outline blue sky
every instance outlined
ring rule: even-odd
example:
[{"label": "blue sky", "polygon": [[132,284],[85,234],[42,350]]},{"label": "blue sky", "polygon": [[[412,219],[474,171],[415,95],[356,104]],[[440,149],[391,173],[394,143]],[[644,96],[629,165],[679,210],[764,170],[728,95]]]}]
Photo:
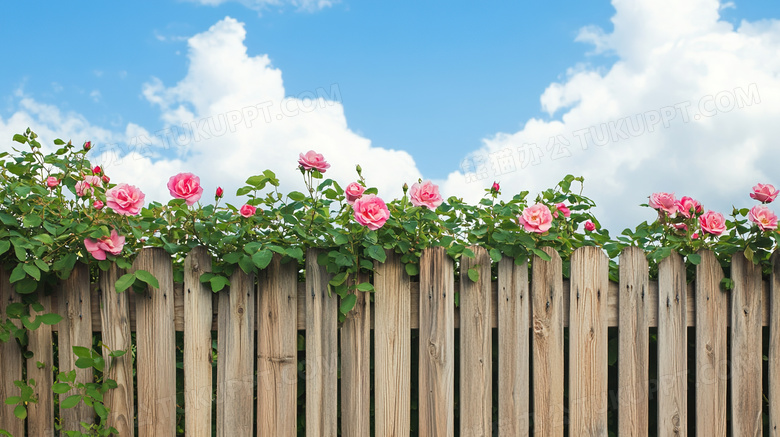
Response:
[{"label": "blue sky", "polygon": [[[251,102],[280,95],[293,99],[323,89],[336,90],[339,104],[334,114],[298,118],[293,126],[265,134],[256,131],[205,147],[230,147],[231,141],[256,152],[257,172],[280,163],[263,147],[288,148],[293,160],[300,148],[344,151],[342,155],[387,161],[406,178],[433,178],[452,194],[477,195],[490,181],[464,178],[461,162],[472,153],[490,154],[508,148],[515,152],[526,143],[573,132],[575,125],[596,126],[602,121],[595,113],[603,107],[606,121],[749,85],[778,73],[775,63],[726,77],[711,72],[729,69],[729,61],[711,53],[706,71],[694,67],[679,85],[649,74],[668,68],[677,80],[684,63],[675,66],[653,54],[674,44],[682,48],[673,59],[695,59],[712,48],[702,49],[702,41],[731,37],[758,38],[770,54],[777,46],[779,3],[766,0],[722,1],[694,0],[679,9],[675,2],[642,0],[534,2],[359,2],[347,0],[324,5],[310,0],[195,1],[83,2],[78,7],[62,2],[3,3],[2,52],[7,67],[0,70],[0,133],[22,130],[21,121],[44,124],[39,129],[85,136],[107,143],[127,141],[129,131],[153,133],[185,120],[177,110],[185,107],[190,120],[210,115],[203,109],[229,111],[223,99],[241,107],[242,86],[228,86],[202,92],[212,100],[202,103],[198,87],[208,88],[220,71],[197,70],[191,37],[216,40],[239,31],[230,47],[247,51],[223,62],[224,78],[240,77],[253,92]],[[502,180],[513,191],[544,188],[568,173],[595,175],[593,194],[597,201],[619,188],[631,192],[625,185],[648,175],[603,175],[594,162],[612,161],[615,166],[624,165],[617,150],[602,157],[592,146],[583,158],[539,164],[508,173],[492,171],[489,178]],[[661,136],[648,134],[625,143],[638,149],[629,154],[668,162],[669,150],[681,150],[711,128],[689,124],[669,127]],[[700,196],[712,195],[713,206],[728,206],[701,178],[655,174],[654,183],[636,187],[646,199],[647,191],[702,190]],[[717,120],[732,132],[747,125],[738,116],[757,120],[775,114],[775,82],[758,82],[762,100],[751,112],[730,111]],[[147,167],[183,172],[200,149],[174,150],[157,147]],[[765,157],[746,163],[738,190],[750,190],[750,180],[775,176],[760,166]],[[283,82],[251,82],[256,72],[278,72]],[[735,52],[748,64],[754,51],[723,45],[723,56]],[[377,186],[400,186],[398,178],[385,173],[376,175]],[[688,158],[679,155],[665,171],[679,175]],[[269,64],[241,74],[238,70],[265,55]],[[727,159],[728,151],[740,148],[732,143],[710,157]],[[582,30],[601,28],[599,43]],[[624,83],[640,84],[630,93],[620,92]],[[201,58],[219,58],[218,53],[204,49]],[[769,147],[770,130],[756,147]],[[749,131],[733,140],[755,136],[755,125]],[[221,183],[219,176],[204,176],[210,182]],[[631,205],[644,201],[632,193]],[[591,116],[578,119],[578,110]],[[677,30],[660,31],[666,24]],[[274,144],[248,144],[255,140]],[[296,137],[291,131],[308,132]]]}]

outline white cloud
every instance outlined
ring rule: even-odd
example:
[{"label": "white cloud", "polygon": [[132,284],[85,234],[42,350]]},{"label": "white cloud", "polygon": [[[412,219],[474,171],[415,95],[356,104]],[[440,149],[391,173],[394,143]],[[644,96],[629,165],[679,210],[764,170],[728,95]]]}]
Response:
[{"label": "white cloud", "polygon": [[329,7],[339,2],[339,0],[188,0],[190,1],[210,6],[216,6],[231,1],[237,1],[246,7],[254,10],[261,11],[268,8],[273,7],[281,8],[289,5],[297,9],[298,11],[313,12]]},{"label": "white cloud", "polygon": [[[611,52],[619,58],[608,71],[572,70],[562,82],[550,84],[540,98],[541,110],[560,118],[552,121],[531,119],[515,133],[499,133],[486,139],[473,155],[486,161],[485,178],[468,183],[463,172],[452,172],[444,184],[445,192],[475,200],[493,179],[501,180],[503,190],[513,193],[528,189],[533,193],[552,186],[566,174],[585,175],[585,194],[597,200],[599,217],[613,233],[655,216],[651,211],[638,207],[652,191],[670,191],[700,199],[706,207],[730,214],[732,204],[742,207],[753,205],[747,194],[756,182],[780,184],[780,175],[775,168],[780,156],[777,140],[780,135],[780,57],[780,21],[742,22],[738,28],[718,19],[721,5],[717,0],[698,0],[679,3],[673,0],[614,0],[613,33],[592,27],[582,29],[577,39],[593,43],[596,52]],[[502,150],[509,150],[516,172],[495,171],[491,164]],[[520,148],[530,160],[529,150],[543,154],[535,165],[522,166]],[[563,148],[547,148],[550,138],[569,141],[568,158]]]},{"label": "white cloud", "polygon": [[[80,142],[90,139],[96,144],[93,160],[104,165],[114,181],[124,181],[137,185],[152,199],[164,201],[170,197],[165,186],[170,175],[189,171],[200,176],[209,200],[216,186],[222,186],[227,193],[234,193],[248,177],[269,169],[277,173],[285,191],[303,190],[300,173],[296,170],[298,154],[312,149],[323,154],[332,165],[325,175],[340,182],[343,186],[356,179],[355,165],[361,164],[368,183],[379,188],[381,197],[400,196],[402,184],[415,182],[421,176],[408,152],[372,147],[369,140],[354,133],[348,127],[337,84],[330,84],[293,96],[286,96],[281,71],[273,67],[268,56],[248,56],[244,43],[245,31],[242,23],[226,18],[188,41],[189,71],[178,83],[170,86],[155,78],[143,86],[143,96],[158,109],[165,128],[152,132],[131,123],[123,133],[97,128],[78,114],[64,113],[51,106],[40,104],[29,98],[22,99],[19,111],[7,121],[0,120],[0,134],[5,138],[30,126],[44,139],[50,141],[57,137],[68,137]],[[116,162],[116,154],[123,157],[121,164]]]}]

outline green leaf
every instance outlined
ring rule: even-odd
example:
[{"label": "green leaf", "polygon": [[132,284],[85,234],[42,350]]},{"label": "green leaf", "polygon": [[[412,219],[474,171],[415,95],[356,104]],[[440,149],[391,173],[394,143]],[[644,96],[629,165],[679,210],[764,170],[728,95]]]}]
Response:
[{"label": "green leaf", "polygon": [[386,261],[386,253],[382,247],[378,245],[373,245],[368,248],[368,253],[370,257],[382,263]]},{"label": "green leaf", "polygon": [[411,276],[415,276],[419,274],[419,269],[417,265],[418,264],[410,263],[405,263],[405,268],[407,275]]},{"label": "green leaf", "polygon": [[54,325],[60,322],[64,318],[60,314],[52,313],[45,314],[37,315],[36,320],[40,320],[43,324],[50,325]]},{"label": "green leaf", "polygon": [[13,270],[10,276],[9,281],[10,283],[14,283],[19,281],[25,278],[26,274],[24,268],[24,264],[17,264],[17,265]]},{"label": "green leaf", "polygon": [[93,402],[93,407],[96,413],[101,419],[105,420],[108,416],[108,412],[105,406],[100,402]]},{"label": "green leaf", "polygon": [[77,257],[75,253],[70,253],[54,262],[53,266],[52,266],[55,271],[66,272],[70,272],[73,268],[77,260]]},{"label": "green leaf", "polygon": [[239,259],[238,263],[240,268],[247,274],[251,274],[253,271],[255,266],[252,260],[249,256],[244,255]]},{"label": "green leaf", "polygon": [[744,255],[747,260],[753,262],[753,258],[754,254],[753,250],[749,247],[746,247],[745,252],[744,250]]},{"label": "green leaf", "polygon": [[297,191],[293,191],[288,194],[289,198],[294,201],[302,201],[307,198],[305,197],[307,196],[302,193]]},{"label": "green leaf", "polygon": [[734,288],[735,284],[733,280],[729,278],[723,278],[720,283],[720,286],[726,291],[735,289]]},{"label": "green leaf", "polygon": [[137,279],[153,287],[158,289],[160,288],[158,280],[149,272],[145,270],[137,270],[135,273]]},{"label": "green leaf", "polygon": [[490,249],[489,254],[492,260],[492,261],[497,263],[501,261],[502,257],[502,256],[501,252],[497,249],[493,248],[494,249]]},{"label": "green leaf", "polygon": [[91,359],[92,355],[91,351],[89,348],[77,346],[73,346],[72,348],[73,352],[77,357],[82,358],[87,358]]},{"label": "green leaf", "polygon": [[273,257],[273,252],[267,249],[264,249],[259,251],[252,255],[252,261],[257,268],[262,270],[266,268],[270,263]]},{"label": "green leaf", "polygon": [[0,240],[0,255],[1,255],[9,250],[11,245],[10,242],[6,240],[2,240],[1,242]]},{"label": "green leaf", "polygon": [[19,143],[23,144],[27,143],[28,139],[23,135],[19,134],[15,134],[13,137],[13,141],[19,142]]},{"label": "green leaf", "polygon": [[357,298],[356,294],[349,294],[341,300],[340,311],[342,314],[346,314],[350,312],[354,308]]},{"label": "green leaf", "polygon": [[476,267],[477,266],[475,266],[468,269],[468,275],[469,279],[473,282],[478,282],[480,277],[480,274]]},{"label": "green leaf", "polygon": [[695,265],[699,265],[701,261],[701,256],[698,254],[689,254],[687,257],[688,261],[692,263],[691,264]]},{"label": "green leaf", "polygon": [[53,141],[53,143],[56,145],[62,145],[67,144],[64,141],[58,138]]},{"label": "green leaf", "polygon": [[229,279],[223,276],[215,276],[209,281],[211,285],[213,292],[217,292],[222,290],[226,286],[230,285]]},{"label": "green leaf", "polygon": [[242,196],[247,194],[254,190],[253,189],[252,187],[241,187],[243,188],[239,188],[236,193],[237,196]]},{"label": "green leaf", "polygon": [[333,277],[334,278],[329,281],[329,284],[335,286],[340,285],[344,283],[348,277],[348,273],[346,272],[342,272]]},{"label": "green leaf", "polygon": [[40,281],[41,276],[40,275],[40,270],[33,264],[23,264],[23,268],[26,273],[37,281]]},{"label": "green leaf", "polygon": [[127,352],[127,350],[115,350],[110,353],[109,356],[113,358],[118,358],[124,356]]},{"label": "green leaf", "polygon": [[541,250],[536,248],[532,248],[531,251],[540,258],[545,261],[550,261],[552,257],[545,252]]},{"label": "green leaf", "polygon": [[53,392],[57,394],[63,394],[69,391],[70,391],[71,388],[69,384],[59,382],[61,383],[55,383],[52,387]]},{"label": "green leaf", "polygon": [[87,369],[92,367],[93,361],[91,358],[78,358],[75,363],[75,366],[80,369]]},{"label": "green leaf", "polygon": [[298,260],[302,260],[303,256],[303,251],[302,249],[298,247],[293,247],[295,248],[288,248],[285,252],[286,255],[296,259]]},{"label": "green leaf", "polygon": [[29,214],[24,216],[23,221],[23,225],[26,227],[30,228],[39,226],[42,222],[42,218],[38,216],[33,214]]},{"label": "green leaf", "polygon": [[135,273],[128,273],[123,275],[117,280],[115,286],[117,294],[123,292],[126,290],[135,282],[136,278]]},{"label": "green leaf", "polygon": [[22,400],[21,397],[17,396],[11,396],[7,398],[6,398],[4,402],[7,405],[14,405],[19,403],[23,401]]},{"label": "green leaf", "polygon": [[82,399],[82,395],[72,395],[63,400],[60,404],[60,408],[65,409],[67,409],[75,407]]},{"label": "green leaf", "polygon": [[374,289],[373,285],[367,282],[363,282],[365,283],[361,283],[356,286],[356,289],[363,292],[374,292]]},{"label": "green leaf", "polygon": [[22,420],[26,419],[27,415],[27,410],[25,406],[21,404],[20,404],[16,406],[14,410],[14,414],[18,419]]}]

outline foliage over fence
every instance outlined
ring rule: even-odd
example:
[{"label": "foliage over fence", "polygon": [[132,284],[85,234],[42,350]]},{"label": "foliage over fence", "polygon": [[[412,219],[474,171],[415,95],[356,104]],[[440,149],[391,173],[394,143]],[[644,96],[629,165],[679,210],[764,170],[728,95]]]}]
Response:
[{"label": "foliage over fence", "polygon": [[[735,252],[741,252],[768,275],[771,269],[770,256],[778,244],[777,217],[767,206],[779,193],[772,185],[757,184],[749,196],[761,203],[751,208],[735,208],[727,221],[721,213],[705,210],[695,199],[654,192],[647,205],[658,211],[658,219],[612,238],[592,213],[593,201],[571,186],[584,180],[569,174],[556,186],[537,195],[532,201],[525,190],[504,201],[498,198],[502,187],[495,182],[475,206],[456,197],[442,198],[436,185],[423,180],[404,187],[404,197],[385,202],[356,166],[357,179],[345,185],[324,176],[330,166],[321,155],[311,151],[299,155],[298,164],[308,193],[280,191],[280,182],[270,169],[249,178],[235,194],[244,201],[241,207],[223,202],[224,189],[214,189],[214,204],[201,204],[204,191],[197,176],[185,172],[171,177],[167,184],[172,197],[167,203],[148,201],[138,188],[125,182],[116,184],[101,167],[93,167],[87,158],[91,142],[79,146],[57,139],[53,152],[45,154],[36,134],[29,130],[12,138],[23,147],[13,153],[1,153],[0,210],[0,262],[16,292],[25,297],[0,318],[0,341],[17,341],[26,356],[30,334],[41,324],[56,324],[61,316],[44,311],[36,296],[51,294],[82,263],[89,264],[93,279],[114,266],[132,271],[114,280],[116,291],[160,289],[159,279],[145,269],[132,269],[134,258],[144,246],[161,248],[173,257],[173,280],[184,281],[184,259],[194,247],[203,246],[213,261],[213,268],[197,278],[216,293],[231,285],[231,278],[238,272],[254,275],[269,267],[276,255],[281,262],[301,266],[308,249],[325,248],[317,261],[330,276],[327,289],[340,297],[340,322],[364,298],[360,293],[375,291],[369,277],[376,262],[385,262],[388,253],[398,255],[406,273],[413,278],[420,274],[420,257],[426,249],[440,247],[456,262],[454,274],[466,264],[465,277],[476,284],[485,274],[475,262],[459,263],[464,258],[474,260],[473,246],[484,247],[494,267],[489,276],[496,278],[498,263],[506,257],[521,265],[534,256],[549,262],[548,247],[561,255],[563,276],[571,274],[571,254],[581,246],[598,246],[608,252],[610,278],[618,280],[617,254],[631,245],[646,252],[651,277],[658,277],[659,262],[675,251],[687,259],[687,277],[692,280],[703,250],[711,250],[726,270],[721,286],[727,290],[734,286],[727,269]],[[76,400],[93,406],[101,418],[107,416],[100,399],[113,384],[108,380],[80,387],[84,395]],[[100,353],[78,350],[75,367],[100,370],[108,364]],[[19,383],[21,395],[7,402],[17,404],[17,416],[25,415],[31,392],[24,382]],[[60,384],[74,383],[65,372]],[[90,432],[107,434],[111,429],[99,428]],[[108,358],[118,358],[127,351],[118,351]]]}]

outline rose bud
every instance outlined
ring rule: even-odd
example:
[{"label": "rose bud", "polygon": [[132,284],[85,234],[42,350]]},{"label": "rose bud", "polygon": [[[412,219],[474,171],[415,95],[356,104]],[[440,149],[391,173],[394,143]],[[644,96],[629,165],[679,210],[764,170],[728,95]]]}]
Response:
[{"label": "rose bud", "polygon": [[53,176],[51,176],[47,178],[46,182],[47,186],[51,189],[53,189],[57,186],[58,186],[60,182],[59,179]]},{"label": "rose bud", "polygon": [[223,197],[224,193],[223,189],[221,187],[217,187],[216,191],[215,198],[218,199]]},{"label": "rose bud", "polygon": [[104,203],[103,202],[99,200],[95,200],[93,204],[93,207],[98,210],[100,210],[104,207]]},{"label": "rose bud", "polygon": [[93,174],[97,175],[101,174],[102,170],[100,166],[95,166],[92,170]]},{"label": "rose bud", "polygon": [[91,141],[88,141],[84,143],[83,148],[85,151],[89,151],[91,148]]},{"label": "rose bud", "polygon": [[102,181],[106,184],[108,184],[110,181],[110,179],[107,175],[103,175],[102,177]]}]

